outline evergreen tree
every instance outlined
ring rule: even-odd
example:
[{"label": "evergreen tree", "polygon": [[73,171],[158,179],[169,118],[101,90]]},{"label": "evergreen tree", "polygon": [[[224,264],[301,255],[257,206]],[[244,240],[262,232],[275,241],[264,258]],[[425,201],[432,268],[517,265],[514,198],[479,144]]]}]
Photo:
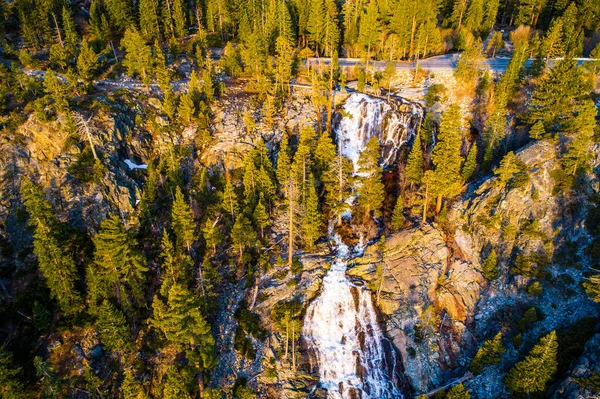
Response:
[{"label": "evergreen tree", "polygon": [[364,49],[366,49],[367,65],[369,60],[371,59],[371,51],[379,39],[379,36],[381,29],[379,18],[379,12],[376,0],[370,0],[365,12],[360,22],[359,38],[359,42]]},{"label": "evergreen tree", "polygon": [[138,2],[139,18],[139,23],[141,30],[141,32],[145,39],[150,40],[157,40],[161,38],[160,29],[160,17],[159,0],[141,0]]},{"label": "evergreen tree", "polygon": [[108,12],[105,5],[104,0],[92,0],[90,7],[90,26],[92,31],[95,38],[102,41],[107,42],[109,41],[112,35],[112,32],[109,20]]},{"label": "evergreen tree", "polygon": [[540,121],[536,121],[538,122],[534,123],[529,132],[529,136],[533,139],[535,140],[539,140],[543,138],[546,132],[545,133],[544,124]]},{"label": "evergreen tree", "polygon": [[285,184],[288,180],[291,169],[291,158],[289,146],[289,141],[287,133],[284,133],[283,137],[280,143],[280,149],[278,153],[277,160],[277,167],[276,171],[277,175],[277,179],[280,184]]},{"label": "evergreen tree", "polygon": [[64,36],[64,40],[66,48],[68,48],[70,53],[74,54],[76,46],[80,43],[80,38],[78,32],[77,32],[75,23],[72,16],[71,12],[67,6],[63,6],[62,11],[62,17]]},{"label": "evergreen tree", "polygon": [[360,92],[364,92],[366,83],[366,74],[364,69],[362,68],[358,70],[357,90]]},{"label": "evergreen tree", "polygon": [[523,168],[523,163],[517,158],[515,154],[511,151],[503,158],[498,167],[494,170],[494,174],[498,176],[499,182],[502,187],[505,187],[515,174],[521,172]]},{"label": "evergreen tree", "polygon": [[471,397],[469,393],[465,389],[462,383],[452,387],[448,392],[446,396],[446,399],[470,399]]},{"label": "evergreen tree", "polygon": [[153,316],[149,323],[151,327],[161,332],[169,343],[174,345],[181,351],[185,351],[187,359],[199,371],[198,382],[201,392],[203,387],[202,378],[202,372],[207,370],[214,366],[214,347],[215,341],[211,333],[210,325],[206,322],[200,311],[201,307],[194,294],[185,287],[179,283],[174,283],[168,291],[166,302],[157,295],[153,300]]},{"label": "evergreen tree", "polygon": [[371,212],[375,218],[381,216],[381,209],[385,195],[385,189],[382,180],[382,171],[379,165],[380,155],[380,146],[378,136],[373,136],[368,142],[364,151],[361,153],[358,161],[360,186],[358,190],[358,203],[362,210],[365,218],[371,218]]},{"label": "evergreen tree", "polygon": [[133,25],[134,19],[134,15],[132,7],[133,3],[127,0],[105,0],[106,8],[111,19],[120,30],[121,32]]},{"label": "evergreen tree", "polygon": [[91,306],[95,306],[102,299],[114,297],[119,305],[129,308],[133,302],[141,302],[143,298],[143,283],[147,269],[145,257],[138,248],[137,242],[131,233],[126,230],[118,216],[113,215],[101,223],[99,232],[93,239],[95,247],[94,258],[94,263],[89,266],[87,272],[88,293]]},{"label": "evergreen tree", "polygon": [[590,276],[588,280],[583,283],[584,288],[587,293],[594,302],[600,302],[600,274],[595,274]]},{"label": "evergreen tree", "polygon": [[153,65],[151,48],[147,44],[137,29],[133,28],[128,28],[125,32],[124,38],[121,41],[121,45],[124,49],[125,53],[125,58],[123,64],[127,69],[128,73],[133,76],[138,75],[144,84],[148,84],[150,81],[151,66]]},{"label": "evergreen tree", "polygon": [[564,43],[563,38],[563,21],[561,18],[557,18],[551,23],[550,27],[546,33],[543,40],[542,44],[543,52],[546,58],[549,59],[561,57],[565,55]]},{"label": "evergreen tree", "polygon": [[482,265],[482,269],[484,277],[489,280],[496,280],[500,274],[498,273],[497,256],[496,251],[493,249],[484,261]]},{"label": "evergreen tree", "polygon": [[195,232],[195,228],[196,224],[194,220],[194,216],[192,210],[186,202],[180,188],[177,186],[176,193],[171,212],[171,225],[176,238],[176,244],[179,249],[185,249],[189,254],[192,245],[196,239]]},{"label": "evergreen tree", "polygon": [[77,59],[77,68],[80,79],[82,80],[87,91],[91,88],[91,84],[96,74],[98,66],[98,57],[86,39],[83,39]]},{"label": "evergreen tree", "polygon": [[187,8],[185,0],[172,0],[172,17],[174,22],[175,36],[179,39],[183,39],[188,33],[187,12]]},{"label": "evergreen tree", "polygon": [[435,172],[434,176],[437,183],[435,189],[437,196],[436,213],[440,211],[442,207],[442,198],[452,198],[459,193],[461,189],[463,181],[460,173],[460,166],[463,160],[461,155],[462,137],[462,118],[459,106],[453,103],[449,108],[442,116],[436,144],[433,151],[431,159],[435,168]]},{"label": "evergreen tree", "polygon": [[566,153],[561,160],[563,167],[566,171],[574,176],[580,171],[587,171],[594,157],[592,150],[592,145],[594,133],[596,126],[596,116],[598,112],[593,100],[584,100],[577,111],[575,116],[570,122],[571,128],[577,132],[571,142],[568,144]]},{"label": "evergreen tree", "polygon": [[484,17],[485,11],[484,0],[471,0],[468,6],[465,17],[465,27],[473,32],[478,32],[482,28]]},{"label": "evergreen tree", "polygon": [[161,397],[165,399],[192,399],[190,393],[193,381],[193,377],[187,367],[174,364],[169,367],[169,368],[166,374]]},{"label": "evergreen tree", "polygon": [[165,230],[162,237],[161,246],[162,252],[160,257],[163,259],[162,269],[163,274],[161,277],[162,284],[160,289],[162,295],[166,296],[171,286],[176,282],[182,283],[187,282],[189,273],[188,267],[191,262],[189,255],[176,252],[167,232]]},{"label": "evergreen tree", "polygon": [[52,298],[56,299],[62,311],[67,315],[73,315],[81,309],[81,297],[74,287],[77,279],[77,268],[72,258],[64,249],[64,244],[60,243],[56,236],[59,225],[50,205],[43,197],[42,190],[28,179],[24,178],[21,185],[21,195],[30,216],[29,224],[35,228],[34,239],[34,253],[37,257],[38,266],[44,277]]},{"label": "evergreen tree", "polygon": [[502,343],[502,334],[500,331],[492,340],[486,340],[477,352],[470,365],[470,370],[475,374],[480,374],[483,370],[485,366],[499,363],[505,351],[505,349]]},{"label": "evergreen tree", "polygon": [[125,370],[124,374],[124,378],[120,388],[121,394],[124,399],[148,399],[148,396],[144,390],[142,383],[135,379],[134,370],[131,366]]},{"label": "evergreen tree", "polygon": [[129,328],[127,320],[121,311],[110,303],[108,300],[104,300],[98,309],[97,318],[97,328],[100,339],[105,346],[110,350],[116,352],[129,352],[134,349],[133,338]]},{"label": "evergreen tree", "polygon": [[324,132],[324,133],[320,135],[318,140],[316,146],[314,154],[314,160],[316,172],[316,180],[322,180],[322,176],[325,171],[329,170],[333,161],[335,160],[336,156],[336,148],[331,137],[328,132]]},{"label": "evergreen tree", "polygon": [[314,184],[314,179],[311,174],[309,177],[307,187],[307,195],[303,205],[303,215],[301,223],[302,238],[305,244],[305,248],[308,252],[313,250],[315,241],[321,236],[321,216],[319,210],[319,201]]},{"label": "evergreen tree", "polygon": [[206,243],[207,247],[211,249],[213,254],[216,254],[217,246],[222,242],[224,237],[218,225],[219,219],[215,219],[207,218],[207,219],[202,229],[204,239]]},{"label": "evergreen tree", "polygon": [[423,177],[423,169],[424,161],[420,131],[416,136],[409,154],[406,166],[406,178],[411,184],[418,185],[420,184]]},{"label": "evergreen tree", "polygon": [[[20,399],[25,397],[25,390],[21,378],[22,371],[20,367],[16,367],[13,363],[13,356],[9,353],[4,351],[4,348],[0,348],[0,393],[3,399]],[[2,11],[1,7],[0,11]]]},{"label": "evergreen tree", "polygon": [[307,28],[309,41],[314,45],[317,53],[320,53],[321,45],[323,42],[326,20],[326,15],[325,0],[310,0],[310,15],[308,21]]},{"label": "evergreen tree", "polygon": [[397,230],[401,229],[404,225],[405,221],[404,213],[404,202],[402,196],[403,195],[399,195],[396,202],[393,212],[392,216],[391,225],[392,229]]},{"label": "evergreen tree", "polygon": [[466,160],[463,165],[461,173],[462,179],[466,182],[470,180],[474,173],[477,167],[477,144],[474,142],[471,146],[467,156]]},{"label": "evergreen tree", "polygon": [[256,239],[256,234],[249,219],[242,213],[236,219],[231,232],[231,235],[234,248],[238,251],[238,258],[241,263],[244,251],[246,248],[254,246]]},{"label": "evergreen tree", "polygon": [[230,177],[227,177],[225,187],[222,200],[222,208],[227,214],[231,215],[231,220],[233,224],[236,217],[239,212],[239,201]]},{"label": "evergreen tree", "polygon": [[555,331],[541,338],[539,342],[535,345],[527,357],[522,361],[516,364],[509,372],[505,380],[505,383],[510,392],[524,394],[529,394],[545,391],[547,383],[552,380],[557,370],[557,353],[558,345]]},{"label": "evergreen tree", "polygon": [[262,195],[260,199],[259,199],[253,212],[253,218],[256,226],[260,231],[261,240],[262,238],[263,240],[265,236],[264,229],[270,227],[270,220],[269,215],[265,206]]}]

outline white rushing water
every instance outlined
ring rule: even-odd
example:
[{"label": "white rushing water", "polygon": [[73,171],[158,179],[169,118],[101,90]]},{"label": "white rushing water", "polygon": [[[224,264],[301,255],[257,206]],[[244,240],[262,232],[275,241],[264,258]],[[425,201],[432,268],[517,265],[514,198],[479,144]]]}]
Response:
[{"label": "white rushing water", "polygon": [[391,104],[382,99],[365,95],[360,93],[354,93],[348,98],[343,107],[343,116],[336,130],[342,141],[342,154],[354,162],[355,168],[360,154],[365,148],[368,141],[374,136],[378,136],[382,149],[382,166],[390,165],[395,161],[399,149],[414,137],[416,127],[423,115],[423,110],[419,105],[398,99]]},{"label": "white rushing water", "polygon": [[[382,399],[403,398],[390,377],[395,373],[395,352],[386,353],[383,343],[385,339],[377,321],[370,291],[365,288],[354,285],[346,276],[347,263],[350,257],[348,246],[342,243],[337,236],[333,238],[337,245],[336,256],[323,282],[321,294],[308,308],[303,329],[303,335],[310,351],[313,365],[319,368],[320,385],[327,390],[329,399]],[[387,358],[393,359],[388,364]]]}]

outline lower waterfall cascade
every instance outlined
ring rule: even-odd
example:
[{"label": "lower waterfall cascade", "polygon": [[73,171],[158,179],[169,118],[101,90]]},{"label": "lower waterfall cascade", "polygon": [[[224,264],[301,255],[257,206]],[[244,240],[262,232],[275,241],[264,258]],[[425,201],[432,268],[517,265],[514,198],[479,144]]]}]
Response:
[{"label": "lower waterfall cascade", "polygon": [[[385,338],[377,321],[377,316],[373,305],[370,290],[353,284],[345,275],[350,249],[335,235],[336,254],[330,269],[324,278],[320,296],[312,302],[308,308],[302,333],[310,352],[314,365],[318,367],[321,386],[327,390],[329,399],[398,399],[403,397],[393,382],[396,364],[394,351],[386,354],[384,346]],[[392,361],[388,363],[387,356],[391,357]]]}]

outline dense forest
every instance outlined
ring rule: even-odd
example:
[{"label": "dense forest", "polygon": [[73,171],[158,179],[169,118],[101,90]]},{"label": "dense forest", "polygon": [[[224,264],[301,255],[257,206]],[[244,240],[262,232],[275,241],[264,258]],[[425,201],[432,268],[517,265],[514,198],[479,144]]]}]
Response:
[{"label": "dense forest", "polygon": [[[386,288],[391,273],[384,259],[403,232],[439,231],[440,243],[449,253],[431,291],[438,298],[422,309],[407,333],[414,345],[399,351],[407,363],[418,357],[418,344],[444,354],[433,360],[445,374],[418,384],[409,378],[402,388],[404,396],[445,398],[550,397],[550,387],[557,387],[598,329],[600,242],[599,144],[600,0],[0,0],[0,398],[320,398],[301,332],[309,300],[306,278],[316,279],[311,256],[320,257],[323,275],[329,268],[332,234],[374,256],[372,279],[364,283],[374,296],[381,320],[394,318],[382,305],[396,294]],[[404,140],[396,140],[391,162],[381,162],[390,152],[380,133],[365,138],[355,161],[345,154],[341,121],[354,118],[344,100],[357,95],[379,103],[378,112],[408,114]],[[475,269],[481,293],[503,293],[524,300],[494,310],[498,323],[471,329],[478,317],[466,300],[443,300],[453,290],[452,261],[468,258]],[[553,312],[562,313],[555,289],[586,314],[555,322]],[[600,392],[599,364],[577,383],[588,392]],[[475,385],[495,367],[500,379],[486,397]],[[427,71],[426,60],[456,55],[449,71]],[[400,99],[405,87],[423,89],[415,102]],[[447,335],[458,342],[451,351],[433,340]],[[485,68],[491,60],[506,60],[501,72]],[[475,256],[463,248],[467,235]],[[469,329],[472,338],[455,338]],[[469,208],[480,197],[482,206]]]}]

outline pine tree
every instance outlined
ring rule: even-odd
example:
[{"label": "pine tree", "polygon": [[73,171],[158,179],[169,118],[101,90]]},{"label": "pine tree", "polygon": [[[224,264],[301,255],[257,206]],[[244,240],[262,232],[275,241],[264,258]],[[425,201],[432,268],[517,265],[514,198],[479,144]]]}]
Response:
[{"label": "pine tree", "polygon": [[364,92],[366,83],[366,74],[364,69],[362,68],[360,68],[358,72],[357,89],[360,92]]},{"label": "pine tree", "polygon": [[278,153],[277,160],[277,170],[276,168],[277,179],[280,184],[285,184],[288,180],[291,169],[291,158],[289,146],[289,141],[287,133],[284,133],[283,137],[280,143],[280,149]]},{"label": "pine tree", "polygon": [[116,25],[120,30],[121,32],[133,25],[134,21],[132,5],[134,4],[127,0],[105,0],[107,10],[109,14],[111,19]]},{"label": "pine tree", "polygon": [[459,193],[463,182],[460,173],[460,166],[463,160],[461,155],[462,137],[462,118],[459,106],[453,103],[449,108],[442,116],[436,144],[433,151],[431,159],[435,169],[435,179],[437,183],[435,189],[437,196],[436,213],[440,211],[442,207],[442,198],[452,198]]},{"label": "pine tree", "polygon": [[393,212],[392,216],[391,225],[392,229],[397,230],[401,229],[404,225],[405,221],[404,213],[404,202],[402,196],[403,195],[399,195],[396,202]]},{"label": "pine tree", "polygon": [[516,364],[509,372],[505,380],[505,383],[509,391],[524,394],[528,394],[545,391],[547,383],[552,380],[557,370],[557,353],[558,345],[555,331],[541,338],[539,342],[535,345],[527,357],[522,361]]},{"label": "pine tree", "polygon": [[215,219],[207,218],[207,219],[202,229],[204,239],[206,242],[207,247],[211,249],[213,254],[216,254],[217,246],[223,241],[224,237],[218,225],[219,219]]},{"label": "pine tree", "polygon": [[140,0],[138,3],[139,17],[139,21],[141,32],[145,39],[150,40],[157,40],[161,38],[160,29],[160,22],[159,0]]},{"label": "pine tree", "polygon": [[543,138],[546,134],[545,130],[544,125],[541,121],[536,121],[538,122],[534,123],[529,132],[529,136],[533,139],[535,140],[539,140]]},{"label": "pine tree", "polygon": [[239,201],[230,177],[229,176],[226,180],[225,188],[223,193],[222,204],[222,208],[227,214],[231,215],[231,220],[233,224],[236,217],[239,212]]},{"label": "pine tree", "polygon": [[484,277],[489,280],[496,280],[498,277],[498,273],[497,256],[496,251],[493,249],[484,261],[482,265],[482,269]]},{"label": "pine tree", "polygon": [[196,106],[193,97],[193,93],[189,91],[180,97],[180,101],[178,109],[178,113],[179,117],[183,122],[188,124],[192,123],[195,118],[196,112]]},{"label": "pine tree", "polygon": [[253,218],[256,226],[260,231],[261,240],[262,238],[263,240],[265,236],[264,229],[270,227],[270,220],[269,215],[265,206],[262,195],[260,199],[259,199],[253,212]]},{"label": "pine tree", "polygon": [[336,2],[333,0],[325,0],[325,17],[323,33],[323,41],[322,45],[325,55],[332,56],[336,52],[339,45],[341,33],[338,24],[338,12]]},{"label": "pine tree", "polygon": [[254,246],[256,239],[256,234],[249,219],[242,213],[238,216],[237,216],[231,232],[232,243],[238,254],[238,258],[241,263],[244,252],[246,248]]},{"label": "pine tree", "polygon": [[474,173],[477,167],[477,144],[474,142],[471,146],[466,159],[462,167],[461,175],[464,182],[466,182],[470,180]]},{"label": "pine tree", "polygon": [[332,163],[336,157],[336,148],[331,137],[328,132],[324,132],[324,133],[320,135],[315,149],[314,156],[314,160],[316,172],[316,180],[322,180],[322,174],[330,168]]},{"label": "pine tree", "polygon": [[470,399],[471,397],[469,393],[465,389],[462,383],[457,385],[456,385],[449,390],[446,396],[446,399]]},{"label": "pine tree", "polygon": [[502,333],[500,332],[492,339],[484,342],[477,352],[470,365],[470,371],[477,375],[481,373],[485,366],[499,363],[505,351],[505,349],[502,343]]},{"label": "pine tree", "polygon": [[179,39],[183,39],[188,33],[187,12],[187,8],[185,0],[172,0],[172,16],[174,23],[175,32],[175,36]]},{"label": "pine tree", "polygon": [[364,49],[366,49],[367,65],[369,60],[371,59],[371,51],[379,39],[379,36],[381,29],[379,18],[379,12],[376,0],[370,0],[365,13],[361,19],[360,23],[359,38],[359,42]]},{"label": "pine tree", "polygon": [[195,230],[196,224],[194,220],[194,216],[192,210],[186,202],[180,188],[177,186],[176,193],[171,212],[171,225],[176,237],[176,244],[179,249],[185,249],[189,254],[192,245],[196,239]]},{"label": "pine tree", "polygon": [[153,65],[151,48],[147,44],[136,28],[129,28],[125,31],[125,35],[121,41],[121,45],[124,49],[126,54],[123,63],[130,75],[139,75],[144,84],[148,84],[150,81],[151,66]]},{"label": "pine tree", "polygon": [[108,13],[105,4],[103,0],[92,0],[90,7],[90,26],[92,31],[95,38],[102,41],[107,42],[109,41],[112,34]]},{"label": "pine tree", "polygon": [[498,179],[501,186],[505,187],[508,182],[512,179],[515,174],[522,171],[522,160],[521,162],[511,150],[503,159],[498,167],[494,170],[494,174],[498,175]]},{"label": "pine tree", "polygon": [[161,269],[162,273],[161,280],[162,282],[160,290],[162,295],[166,296],[170,288],[175,282],[186,283],[188,282],[189,268],[192,262],[188,254],[181,254],[176,251],[170,238],[166,231],[163,231],[163,234],[161,242],[161,257],[163,261]]},{"label": "pine tree", "polygon": [[420,131],[416,136],[409,154],[406,166],[406,178],[411,184],[418,185],[420,184],[423,177],[423,167],[424,161]]},{"label": "pine tree", "polygon": [[97,316],[97,329],[101,342],[110,350],[114,352],[131,352],[134,348],[133,339],[127,320],[122,312],[107,300],[104,300],[98,309]]},{"label": "pine tree", "polygon": [[592,100],[584,100],[576,112],[575,117],[569,121],[570,128],[577,132],[571,142],[568,144],[566,153],[561,160],[563,167],[566,171],[574,176],[580,171],[587,171],[594,157],[591,149],[596,123],[597,108]]},{"label": "pine tree", "polygon": [[301,223],[301,229],[303,242],[306,250],[311,252],[314,248],[314,244],[321,234],[321,215],[319,211],[319,201],[314,183],[314,179],[311,174],[308,179],[306,199],[303,204],[303,215]]},{"label": "pine tree", "polygon": [[555,18],[552,22],[544,37],[542,44],[543,53],[547,59],[557,58],[565,55],[564,43],[563,38],[563,20],[560,18]]},{"label": "pine tree", "polygon": [[179,366],[173,363],[169,368],[166,374],[161,397],[165,399],[192,399],[190,392],[193,381],[193,377],[186,366]]},{"label": "pine tree", "polygon": [[125,370],[123,382],[122,383],[120,389],[123,399],[148,399],[148,396],[144,390],[142,383],[135,379],[134,370],[131,366]]},{"label": "pine tree", "polygon": [[91,47],[86,39],[83,39],[77,59],[77,68],[79,76],[83,82],[86,90],[90,89],[92,81],[96,75],[96,73],[98,66],[98,57],[94,51]]},{"label": "pine tree", "polygon": [[127,231],[118,217],[113,215],[103,221],[100,225],[100,231],[93,239],[95,247],[94,258],[94,263],[89,266],[87,272],[88,293],[91,306],[94,307],[102,299],[114,297],[119,305],[128,308],[135,302],[141,302],[143,298],[143,283],[147,269],[145,257],[138,248],[137,242],[131,233]]},{"label": "pine tree", "polygon": [[154,62],[153,63],[154,75],[157,82],[161,90],[166,98],[167,92],[171,92],[171,78],[169,70],[167,65],[166,58],[159,44],[158,40],[155,40],[154,45],[152,50]]},{"label": "pine tree", "polygon": [[310,15],[308,21],[307,28],[309,41],[314,45],[317,53],[321,53],[321,45],[323,41],[326,21],[326,15],[325,0],[310,0]]},{"label": "pine tree", "polygon": [[66,46],[69,50],[70,53],[74,54],[75,48],[79,44],[80,40],[79,34],[76,29],[76,26],[74,21],[70,9],[63,5],[62,12],[62,17],[64,36],[65,36],[64,41]]},{"label": "pine tree", "polygon": [[463,23],[464,16],[467,10],[468,4],[468,0],[454,0],[452,12],[450,19],[452,21],[453,27],[460,31]]},{"label": "pine tree", "polygon": [[471,0],[468,6],[465,17],[465,27],[473,32],[478,32],[482,27],[483,22],[484,18],[485,8],[483,0]]},{"label": "pine tree", "polygon": [[362,210],[365,218],[371,218],[371,212],[374,217],[381,216],[381,209],[385,195],[385,189],[382,180],[382,171],[379,165],[380,155],[380,146],[378,136],[373,136],[368,142],[364,151],[361,153],[358,161],[360,186],[358,190],[358,203]]},{"label": "pine tree", "polygon": [[590,276],[588,280],[583,283],[584,288],[586,292],[594,302],[600,302],[600,274],[595,274]]},{"label": "pine tree", "polygon": [[198,383],[202,392],[202,372],[214,366],[214,347],[215,341],[212,335],[210,326],[205,320],[200,311],[201,307],[195,295],[179,283],[174,283],[168,291],[166,302],[157,295],[153,300],[153,315],[149,322],[150,326],[162,333],[169,343],[174,344],[181,351],[185,351],[187,358],[199,372]]},{"label": "pine tree", "polygon": [[35,228],[34,239],[34,253],[37,257],[38,265],[49,289],[52,298],[56,299],[62,311],[67,315],[73,315],[81,309],[81,298],[74,285],[77,279],[77,268],[71,256],[63,249],[65,245],[59,242],[55,235],[59,229],[59,223],[54,214],[51,206],[43,197],[42,190],[28,179],[24,178],[21,185],[21,195],[30,216],[29,224]]},{"label": "pine tree", "polygon": [[[0,348],[0,393],[2,394],[2,398],[7,399],[19,399],[24,398],[25,391],[22,380],[22,371],[20,367],[16,367],[13,362],[13,355],[4,351],[4,348]],[[2,11],[1,7],[0,11]]]}]

